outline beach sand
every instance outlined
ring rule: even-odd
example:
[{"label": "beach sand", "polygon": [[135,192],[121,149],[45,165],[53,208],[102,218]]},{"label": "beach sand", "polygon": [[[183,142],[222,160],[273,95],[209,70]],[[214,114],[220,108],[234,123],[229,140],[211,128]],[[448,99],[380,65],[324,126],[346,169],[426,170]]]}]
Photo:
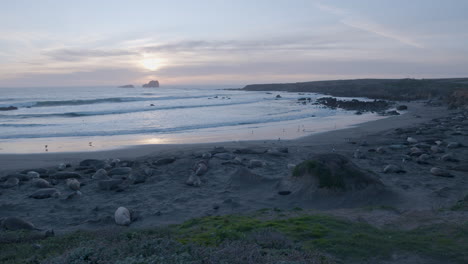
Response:
[{"label": "beach sand", "polygon": [[[81,229],[98,229],[114,226],[114,211],[122,205],[131,210],[134,220],[129,227],[134,228],[159,226],[182,222],[190,218],[210,215],[237,214],[268,208],[288,208],[299,207],[309,210],[317,210],[351,219],[360,219],[376,225],[397,225],[408,228],[439,221],[467,221],[466,212],[439,212],[435,209],[451,206],[466,195],[468,184],[467,171],[453,170],[453,167],[467,165],[468,149],[468,115],[460,111],[450,111],[445,108],[427,106],[419,102],[408,103],[409,110],[405,114],[365,123],[349,128],[321,133],[293,140],[223,142],[199,144],[149,145],[94,152],[30,154],[0,154],[0,177],[26,170],[45,168],[50,171],[41,176],[50,181],[60,193],[56,198],[35,199],[27,197],[39,189],[30,181],[21,181],[18,186],[0,189],[0,218],[13,216],[28,220],[43,229],[53,229],[58,233]],[[291,175],[292,168],[312,155],[321,153],[337,153],[349,158],[362,169],[373,171],[385,186],[385,191],[366,195],[351,193],[327,193],[322,196],[279,195],[280,182]],[[112,177],[124,179],[116,190],[101,190],[97,180],[91,178],[95,170],[80,168],[79,163],[85,159],[118,160],[117,167],[130,167],[135,174],[142,175],[142,183],[132,184],[136,180],[128,181],[129,173]],[[65,180],[54,180],[51,176],[61,162],[72,165],[64,171],[80,173],[80,196],[68,188]],[[429,155],[426,163],[417,163],[418,156],[408,156],[415,144],[407,143],[407,137],[412,137],[425,144],[435,146],[435,141],[440,140],[445,153],[432,153],[426,149],[422,150]],[[193,166],[205,158],[209,170],[200,176],[201,184],[197,187],[187,185],[186,181],[193,172]],[[433,176],[429,169],[437,166],[450,171],[452,178]],[[406,173],[383,173],[383,168],[391,163],[404,169]],[[369,211],[362,208],[383,206],[397,209],[389,211]],[[442,155],[452,153],[460,161],[456,162],[441,160]],[[446,145],[450,142],[460,142],[461,146],[451,149]],[[382,146],[386,152],[375,151]],[[208,159],[206,153],[210,153],[214,156]],[[287,148],[287,153],[277,151]]]}]

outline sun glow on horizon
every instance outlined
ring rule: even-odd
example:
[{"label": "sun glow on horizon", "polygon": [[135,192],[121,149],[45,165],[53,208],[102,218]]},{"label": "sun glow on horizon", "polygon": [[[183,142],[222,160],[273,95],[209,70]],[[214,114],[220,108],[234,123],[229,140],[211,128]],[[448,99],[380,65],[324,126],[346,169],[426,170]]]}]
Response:
[{"label": "sun glow on horizon", "polygon": [[147,57],[145,56],[140,62],[143,67],[148,70],[153,71],[159,70],[160,68],[164,66],[164,64],[163,60],[152,57]]}]

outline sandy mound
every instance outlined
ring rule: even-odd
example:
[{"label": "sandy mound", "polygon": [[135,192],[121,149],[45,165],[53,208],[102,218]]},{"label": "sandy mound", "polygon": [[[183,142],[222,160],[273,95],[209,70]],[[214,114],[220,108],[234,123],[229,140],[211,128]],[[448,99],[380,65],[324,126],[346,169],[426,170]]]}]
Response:
[{"label": "sandy mound", "polygon": [[248,190],[256,188],[265,187],[266,184],[273,183],[273,180],[264,177],[256,174],[252,172],[246,168],[243,167],[239,168],[231,174],[229,179],[228,186],[230,188],[238,190]]},{"label": "sandy mound", "polygon": [[278,194],[290,194],[294,199],[301,198],[313,200],[316,204],[323,204],[329,206],[354,206],[360,204],[368,204],[381,203],[388,194],[387,190],[376,174],[372,172],[364,170],[360,168],[344,156],[332,153],[333,154],[322,154],[316,155],[296,166],[291,175],[278,184]]}]

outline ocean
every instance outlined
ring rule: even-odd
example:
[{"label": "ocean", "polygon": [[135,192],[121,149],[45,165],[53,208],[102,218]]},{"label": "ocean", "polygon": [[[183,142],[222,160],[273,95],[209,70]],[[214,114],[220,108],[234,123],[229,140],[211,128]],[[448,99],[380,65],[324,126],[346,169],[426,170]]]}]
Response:
[{"label": "ocean", "polygon": [[[322,106],[313,104],[314,100],[325,95],[308,93],[268,92],[257,92],[237,90],[229,90],[218,87],[198,87],[174,86],[155,88],[126,88],[106,87],[0,88],[0,107],[17,106],[18,110],[0,111],[0,153],[26,153],[92,151],[144,144],[165,144],[215,142],[245,140],[271,140],[292,139],[316,133],[347,127],[383,117],[371,113],[356,115],[350,111],[328,109]],[[297,100],[304,97],[311,97],[311,103],[303,104]]]}]

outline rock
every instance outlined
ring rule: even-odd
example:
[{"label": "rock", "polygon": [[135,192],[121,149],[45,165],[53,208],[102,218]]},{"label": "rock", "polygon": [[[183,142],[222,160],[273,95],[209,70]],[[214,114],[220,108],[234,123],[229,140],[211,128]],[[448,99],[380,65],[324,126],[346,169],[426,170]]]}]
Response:
[{"label": "rock", "polygon": [[60,163],[57,168],[59,171],[62,171],[66,169],[67,165],[64,163]]},{"label": "rock", "polygon": [[11,188],[17,186],[18,186],[19,182],[19,179],[14,177],[12,177],[10,178],[1,185],[2,188]]},{"label": "rock", "polygon": [[39,178],[35,178],[37,179],[33,179],[32,184],[34,186],[38,188],[52,188],[52,186],[47,180]]},{"label": "rock", "polygon": [[29,196],[30,198],[39,199],[44,199],[54,197],[52,198],[57,198],[60,194],[58,190],[54,188],[46,188],[38,190]]},{"label": "rock", "polygon": [[384,173],[404,173],[407,172],[400,167],[395,165],[390,164],[390,165],[385,166],[383,170]]},{"label": "rock", "polygon": [[13,106],[10,106],[6,107],[0,107],[0,111],[7,111],[16,110],[19,108],[14,106]]},{"label": "rock", "polygon": [[212,157],[218,158],[224,160],[231,160],[235,158],[235,155],[234,155],[230,153],[217,153]]},{"label": "rock", "polygon": [[171,157],[169,158],[165,158],[159,159],[153,162],[153,164],[158,166],[165,165],[172,163],[177,159],[175,157]]},{"label": "rock", "polygon": [[79,166],[84,167],[92,167],[96,169],[99,169],[104,168],[107,164],[108,163],[102,160],[91,159],[87,159],[82,161],[79,163]]},{"label": "rock", "polygon": [[425,154],[423,153],[425,152],[420,149],[416,147],[412,147],[410,150],[410,154],[408,155],[413,156],[419,156],[423,154]]},{"label": "rock", "polygon": [[109,176],[120,175],[127,175],[131,173],[132,172],[132,168],[128,167],[119,167],[111,169],[108,173]]},{"label": "rock", "polygon": [[155,88],[159,87],[159,82],[157,80],[153,80],[151,81],[146,84],[142,85],[143,88]]},{"label": "rock", "polygon": [[233,151],[233,153],[238,154],[261,154],[265,153],[265,150],[263,149],[246,148],[245,148],[241,149],[237,149]]},{"label": "rock", "polygon": [[407,147],[406,145],[398,144],[392,144],[394,145],[389,145],[389,148],[394,150],[403,149],[407,148]]},{"label": "rock", "polygon": [[396,109],[399,111],[406,110],[409,108],[405,105],[399,105],[399,107],[398,105]]},{"label": "rock", "polygon": [[82,193],[78,190],[73,192],[72,192],[68,194],[65,196],[65,200],[70,200],[82,197]]},{"label": "rock", "polygon": [[440,168],[434,167],[430,169],[431,174],[432,174],[436,176],[445,177],[455,177],[447,171]]},{"label": "rock", "polygon": [[66,180],[66,183],[67,187],[74,191],[78,191],[80,188],[80,183],[77,179],[73,178],[70,178]]},{"label": "rock", "polygon": [[38,168],[34,169],[29,169],[21,171],[22,174],[26,174],[31,171],[34,171],[40,174],[45,174],[47,173],[47,169],[41,168]]},{"label": "rock", "polygon": [[267,164],[265,162],[260,160],[253,159],[249,161],[249,167],[252,168],[263,167]]},{"label": "rock", "polygon": [[135,171],[133,171],[130,175],[129,179],[131,180],[133,184],[137,184],[144,183],[146,180],[146,175],[143,173]]},{"label": "rock", "polygon": [[411,144],[415,144],[418,143],[418,140],[412,137],[408,137],[407,140],[407,142]]},{"label": "rock", "polygon": [[422,164],[428,164],[427,159],[428,161],[431,157],[430,155],[426,154],[421,154],[417,159],[417,163]]},{"label": "rock", "polygon": [[450,169],[458,171],[468,172],[468,164],[464,164],[456,166]]},{"label": "rock", "polygon": [[461,147],[461,144],[457,142],[451,142],[447,144],[447,148],[453,149],[451,148],[457,148]]},{"label": "rock", "polygon": [[431,146],[431,148],[430,148],[433,153],[443,153],[444,151],[441,147],[437,146]]},{"label": "rock", "polygon": [[187,178],[186,184],[190,186],[199,187],[201,184],[201,179],[195,174],[191,174],[188,179]]},{"label": "rock", "polygon": [[33,171],[29,171],[28,173],[27,171],[27,177],[31,179],[33,179],[40,178],[40,174],[37,172]]},{"label": "rock", "polygon": [[126,85],[118,86],[118,88],[135,88],[134,85],[130,84]]},{"label": "rock", "polygon": [[115,222],[117,225],[128,226],[131,222],[131,216],[130,212],[127,208],[123,207],[120,207],[115,211],[114,216]]},{"label": "rock", "polygon": [[212,156],[212,154],[207,152],[208,153],[203,153],[202,156],[203,159],[210,159]]},{"label": "rock", "polygon": [[216,148],[215,146],[211,152],[212,155],[219,153],[223,153],[228,152],[223,146],[217,146]]},{"label": "rock", "polygon": [[59,179],[77,178],[81,178],[81,175],[79,173],[75,172],[58,172],[50,176],[50,178]]},{"label": "rock", "polygon": [[384,154],[388,152],[387,151],[385,147],[379,146],[381,147],[377,147],[376,152],[380,154]]},{"label": "rock", "polygon": [[31,223],[30,222],[17,217],[7,217],[3,219],[2,219],[0,223],[0,226],[5,229],[8,230],[14,231],[19,230],[39,230]]},{"label": "rock", "polygon": [[456,159],[453,153],[448,153],[444,155],[441,158],[442,161],[457,162],[460,160]]},{"label": "rock", "polygon": [[400,115],[400,113],[394,110],[389,111],[385,112],[385,115]]},{"label": "rock", "polygon": [[282,98],[281,95],[278,94],[278,96],[277,94],[275,98],[280,99],[278,98]]},{"label": "rock", "polygon": [[195,175],[200,176],[206,173],[208,169],[208,165],[206,161],[201,161],[197,163],[196,163],[193,169],[195,173]]},{"label": "rock", "polygon": [[20,173],[22,174],[14,173],[16,174],[9,174],[5,176],[2,176],[0,180],[0,182],[5,181],[11,178],[16,178],[21,181],[28,181],[30,178],[26,175],[28,174],[24,174]]},{"label": "rock", "polygon": [[93,173],[92,179],[99,180],[108,180],[109,178],[106,170],[102,169],[97,170],[94,174]]},{"label": "rock", "polygon": [[104,180],[98,181],[98,188],[101,190],[115,190],[120,188],[120,184],[124,183],[123,182],[123,180],[119,179],[112,179],[108,180]]},{"label": "rock", "polygon": [[359,149],[358,149],[353,153],[353,157],[356,159],[364,159],[365,157],[364,153]]},{"label": "rock", "polygon": [[282,148],[271,148],[266,151],[267,154],[275,156],[286,156],[286,155],[288,152],[288,148],[284,147],[280,147]]}]

